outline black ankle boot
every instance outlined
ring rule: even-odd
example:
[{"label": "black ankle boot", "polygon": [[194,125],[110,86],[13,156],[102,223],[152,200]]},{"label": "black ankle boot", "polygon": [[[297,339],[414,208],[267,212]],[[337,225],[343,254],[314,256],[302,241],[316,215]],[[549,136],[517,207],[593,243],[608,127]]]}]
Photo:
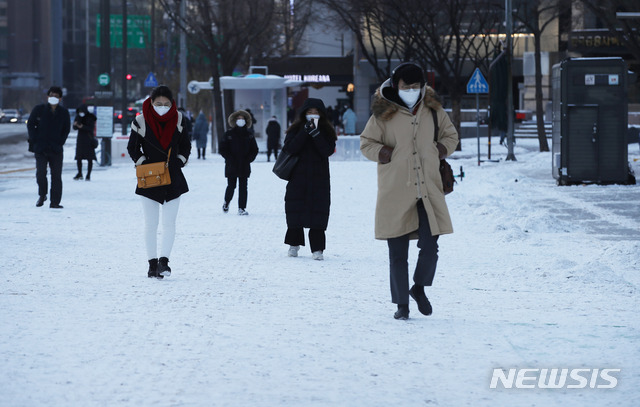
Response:
[{"label": "black ankle boot", "polygon": [[409,317],[409,309],[408,304],[398,304],[398,308],[396,312],[394,314],[394,318],[396,319],[403,320],[407,320]]},{"label": "black ankle boot", "polygon": [[158,276],[170,276],[171,274],[171,269],[168,265],[169,259],[166,257],[160,257],[158,260],[158,265],[157,270]]},{"label": "black ankle boot", "polygon": [[424,292],[424,286],[415,285],[411,287],[409,292],[410,296],[415,300],[418,306],[419,311],[424,315],[428,316],[432,314],[432,306]]},{"label": "black ankle boot", "polygon": [[77,180],[82,180],[83,178],[82,174],[80,173],[79,173],[72,179]]},{"label": "black ankle boot", "polygon": [[148,277],[151,278],[155,277],[156,278],[161,279],[164,277],[157,273],[158,263],[158,259],[152,259],[148,260],[149,264]]}]

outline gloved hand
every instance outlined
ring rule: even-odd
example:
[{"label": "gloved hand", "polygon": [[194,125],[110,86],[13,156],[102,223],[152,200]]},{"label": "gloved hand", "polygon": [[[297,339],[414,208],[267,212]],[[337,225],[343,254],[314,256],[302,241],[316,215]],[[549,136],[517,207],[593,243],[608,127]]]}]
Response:
[{"label": "gloved hand", "polygon": [[379,152],[379,154],[378,158],[380,163],[382,164],[386,164],[390,162],[393,150],[393,148],[385,145],[382,148]]},{"label": "gloved hand", "polygon": [[313,137],[316,137],[319,133],[319,131],[317,127],[315,126],[313,121],[307,121],[304,127],[306,132]]},{"label": "gloved hand", "polygon": [[441,160],[447,157],[447,151],[446,147],[442,144],[438,142],[436,146],[438,150],[439,154],[439,159]]}]

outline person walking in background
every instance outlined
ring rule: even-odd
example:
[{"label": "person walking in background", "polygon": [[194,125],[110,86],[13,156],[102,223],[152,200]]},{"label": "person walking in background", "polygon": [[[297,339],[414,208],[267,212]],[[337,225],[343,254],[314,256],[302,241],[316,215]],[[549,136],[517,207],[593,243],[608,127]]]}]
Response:
[{"label": "person walking in background", "polygon": [[342,116],[342,121],[345,135],[356,135],[356,125],[357,117],[355,113],[350,106],[346,105],[345,110]]},{"label": "person walking in background", "polygon": [[288,228],[283,242],[289,246],[288,256],[297,258],[300,247],[305,245],[304,228],[309,228],[309,241],[313,259],[318,260],[323,260],[323,253],[326,247],[326,238],[325,233],[328,223],[330,208],[330,181],[329,158],[335,150],[337,137],[322,100],[310,98],[305,101],[297,118],[287,131],[283,151],[298,157],[298,161],[287,184],[285,198],[285,209]]},{"label": "person walking in background", "polygon": [[228,119],[228,123],[230,127],[224,134],[219,146],[219,151],[225,160],[225,174],[228,184],[225,193],[223,206],[223,210],[226,214],[229,209],[229,203],[233,197],[236,186],[239,182],[238,215],[249,215],[246,210],[248,194],[248,181],[251,171],[251,164],[255,159],[258,153],[258,147],[254,136],[251,131],[252,123],[251,115],[246,111],[240,110],[231,114]]},{"label": "person walking in background", "polygon": [[272,118],[268,122],[266,129],[267,137],[267,160],[269,163],[272,151],[276,160],[277,160],[278,156],[278,151],[280,147],[281,131],[281,127],[277,120],[276,116],[272,116]]},{"label": "person walking in background", "polygon": [[[438,236],[453,232],[439,171],[440,160],[453,153],[458,143],[458,134],[449,117],[441,105],[435,91],[426,84],[422,68],[414,63],[403,63],[394,70],[392,76],[376,90],[371,109],[373,113],[360,137],[360,147],[364,157],[377,162],[378,188],[375,221],[375,238],[387,240],[389,250],[391,299],[398,307],[393,318],[405,320],[409,317],[409,295],[417,302],[419,311],[426,316],[432,314],[432,307],[424,291],[424,286],[431,286],[435,274],[438,257]],[[419,255],[413,278],[415,284],[409,290],[408,269],[408,252],[410,239],[418,239]]]},{"label": "person walking in background", "polygon": [[62,196],[62,187],[63,147],[70,131],[70,116],[68,111],[61,103],[63,91],[59,86],[51,86],[47,93],[47,103],[38,105],[32,110],[27,123],[29,150],[34,152],[36,161],[36,178],[38,186],[39,198],[36,203],[36,207],[42,207],[47,198],[48,183],[47,174],[47,165],[51,171],[50,208],[62,209],[63,207],[60,203]]},{"label": "person walking in background", "polygon": [[184,120],[184,134],[188,136],[190,140],[192,139],[193,127],[193,122],[189,112],[187,111],[182,107],[178,108],[178,110],[181,113]]},{"label": "person walking in background", "polygon": [[208,138],[209,124],[202,110],[197,117],[195,123],[193,130],[193,134],[192,138],[196,141],[197,153],[197,158],[199,159],[202,157],[203,160],[207,158],[205,157]]},{"label": "person walking in background", "polygon": [[[144,232],[145,244],[149,266],[148,277],[162,278],[171,275],[171,269],[168,264],[175,238],[176,221],[181,195],[189,191],[182,169],[186,164],[191,153],[191,140],[185,132],[186,119],[176,108],[171,90],[166,85],[160,85],[152,90],[150,97],[143,102],[142,113],[133,120],[127,149],[136,166],[143,164],[168,161],[168,168],[171,180],[171,184],[144,189],[137,187],[135,193],[141,196],[145,227]],[[158,258],[157,235],[160,213],[162,207],[162,239]]]},{"label": "person walking in background", "polygon": [[97,117],[89,111],[86,105],[82,105],[76,109],[76,116],[73,125],[73,130],[78,130],[76,144],[75,159],[77,163],[78,172],[73,180],[83,180],[82,167],[82,160],[88,160],[86,181],[90,181],[93,163],[96,158],[95,149],[98,145],[98,141],[94,133]]}]

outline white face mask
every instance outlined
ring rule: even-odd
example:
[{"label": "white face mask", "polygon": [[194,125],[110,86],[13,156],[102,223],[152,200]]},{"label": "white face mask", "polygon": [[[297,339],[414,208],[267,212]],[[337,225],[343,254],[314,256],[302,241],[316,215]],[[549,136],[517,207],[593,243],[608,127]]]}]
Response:
[{"label": "white face mask", "polygon": [[243,119],[237,119],[236,121],[236,125],[240,127],[244,127],[246,123],[247,122]]},{"label": "white face mask", "polygon": [[80,117],[84,117],[85,115],[85,113],[81,112],[79,114]]},{"label": "white face mask", "polygon": [[168,106],[159,106],[153,105],[154,109],[157,113],[158,115],[162,116],[166,114],[170,109],[170,107]]},{"label": "white face mask", "polygon": [[415,105],[418,100],[420,96],[420,90],[418,89],[409,89],[407,90],[398,90],[398,94],[399,96],[406,105],[411,108]]},{"label": "white face mask", "polygon": [[60,99],[56,97],[51,96],[49,97],[48,98],[48,103],[52,105],[57,105],[59,103]]},{"label": "white face mask", "polygon": [[320,119],[320,116],[316,114],[307,114],[306,117],[307,120],[310,121],[314,120],[316,121]]}]

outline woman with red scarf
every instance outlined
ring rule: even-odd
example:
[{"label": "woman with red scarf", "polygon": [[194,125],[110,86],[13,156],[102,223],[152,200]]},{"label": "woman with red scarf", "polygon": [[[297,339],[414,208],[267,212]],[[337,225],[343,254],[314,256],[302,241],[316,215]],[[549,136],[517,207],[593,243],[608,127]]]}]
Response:
[{"label": "woman with red scarf", "polygon": [[[147,189],[137,188],[135,193],[141,196],[145,223],[145,242],[149,265],[148,276],[160,279],[171,274],[171,269],[168,264],[175,236],[177,214],[181,195],[189,190],[181,168],[187,163],[191,149],[190,137],[184,132],[186,119],[176,108],[171,90],[167,86],[161,85],[152,90],[150,97],[143,102],[142,115],[133,120],[128,145],[128,152],[136,166],[142,164],[168,161],[171,184]],[[157,235],[161,206],[162,208],[162,237],[158,258]]]}]

